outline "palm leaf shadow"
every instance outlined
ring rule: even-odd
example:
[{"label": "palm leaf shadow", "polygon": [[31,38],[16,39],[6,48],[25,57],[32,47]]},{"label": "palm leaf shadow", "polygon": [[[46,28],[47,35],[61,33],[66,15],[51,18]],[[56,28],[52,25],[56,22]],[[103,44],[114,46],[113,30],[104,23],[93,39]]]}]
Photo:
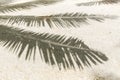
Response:
[{"label": "palm leaf shadow", "polygon": [[[71,68],[75,69],[75,64],[81,69],[85,68],[83,67],[85,66],[90,67],[93,65],[91,64],[97,65],[99,63],[103,63],[103,62],[108,60],[108,58],[102,53],[98,51],[94,50],[90,48],[82,41],[76,38],[70,37],[71,38],[67,38],[66,36],[55,35],[53,34],[43,33],[39,34],[22,30],[21,29],[8,27],[9,26],[0,25],[0,42],[3,44],[1,45],[11,50],[19,56],[17,57],[21,57],[22,54],[25,53],[25,58],[27,60],[31,59],[35,60],[37,52],[36,54],[36,51],[38,48],[39,52],[40,56],[41,54],[41,59],[46,63],[50,65],[56,65],[60,68],[59,69],[63,68],[66,69]],[[27,47],[26,52],[25,51],[25,47],[26,49]]]},{"label": "palm leaf shadow", "polygon": [[115,4],[120,2],[120,0],[103,0],[99,1],[94,1],[82,3],[78,3],[77,6],[91,6],[96,4],[100,5],[101,4]]},{"label": "palm leaf shadow", "polygon": [[23,3],[12,4],[4,5],[0,6],[0,12],[3,13],[9,12],[18,11],[26,9],[30,9],[38,6],[39,5],[50,5],[60,1],[63,1],[61,0],[33,0],[35,1],[31,1]]},{"label": "palm leaf shadow", "polygon": [[106,19],[113,19],[117,17],[115,16],[110,16],[106,15],[108,16],[102,15],[96,15],[92,14],[90,15],[83,13],[67,13],[65,14],[61,14],[46,16],[20,16],[22,15],[18,16],[20,15],[16,16],[11,16],[7,15],[9,16],[5,15],[6,16],[1,15],[0,18],[0,22],[5,23],[12,25],[16,24],[16,25],[20,26],[18,25],[33,26],[38,26],[42,27],[40,26],[44,27],[49,26],[50,28],[57,27],[65,27],[63,28],[68,27],[78,27],[82,25],[80,24],[89,24],[88,20],[89,21],[90,20],[99,21],[97,22],[102,22]]}]

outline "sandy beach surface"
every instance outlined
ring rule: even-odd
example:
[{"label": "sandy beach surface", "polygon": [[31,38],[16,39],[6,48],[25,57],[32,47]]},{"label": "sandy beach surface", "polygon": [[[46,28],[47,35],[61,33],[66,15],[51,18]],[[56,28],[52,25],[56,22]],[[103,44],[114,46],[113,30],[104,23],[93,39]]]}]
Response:
[{"label": "sandy beach surface", "polygon": [[[100,22],[93,21],[91,20],[89,21],[89,25],[82,24],[80,27],[76,28],[57,28],[51,29],[48,27],[44,28],[34,27],[31,28],[20,25],[20,27],[30,31],[41,32],[46,32],[63,35],[76,37],[82,40],[90,47],[96,50],[98,50],[102,52],[108,56],[109,60],[103,64],[100,64],[96,66],[93,65],[92,68],[89,68],[85,67],[84,70],[76,70],[76,71],[71,69],[69,70],[58,70],[56,66],[53,67],[46,64],[39,59],[39,56],[34,63],[34,61],[25,61],[23,57],[19,59],[18,60],[17,56],[7,49],[1,46],[0,47],[0,80],[120,80],[120,3],[118,4],[106,5],[102,5],[96,6],[98,5],[92,6],[87,7],[85,6],[78,7],[74,4],[82,2],[82,0],[66,0],[56,4],[45,6],[41,6],[28,10],[19,11],[6,13],[4,14],[0,13],[0,15],[34,15],[38,16],[43,15],[48,15],[60,13],[74,13],[78,12],[90,14],[112,15],[119,16],[115,19],[107,19],[104,21],[100,23]],[[22,0],[24,1],[26,0]],[[88,0],[84,0],[86,1]]]}]

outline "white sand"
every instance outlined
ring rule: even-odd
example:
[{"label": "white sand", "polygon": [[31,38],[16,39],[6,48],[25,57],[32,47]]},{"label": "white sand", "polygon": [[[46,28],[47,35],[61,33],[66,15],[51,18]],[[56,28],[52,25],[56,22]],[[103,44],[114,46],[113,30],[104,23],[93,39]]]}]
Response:
[{"label": "white sand", "polygon": [[[78,37],[78,38],[83,40],[86,44],[92,48],[100,51],[104,53],[109,57],[109,61],[108,61],[104,64],[96,65],[98,66],[93,66],[93,68],[85,68],[84,70],[80,71],[69,70],[67,71],[60,71],[57,69],[47,65],[44,63],[38,60],[34,63],[31,61],[26,61],[23,59],[18,59],[16,55],[1,46],[0,47],[0,80],[93,80],[94,76],[98,76],[107,78],[104,80],[120,80],[120,18],[117,19],[113,20],[107,20],[102,23],[101,23],[94,21],[90,21],[90,25],[83,25],[79,28],[63,29],[59,29],[55,28],[54,30],[49,30],[49,28],[43,28],[40,30],[33,28],[31,30],[38,32],[40,31],[45,32],[43,31],[47,32],[61,34],[65,34],[68,36],[73,36]],[[71,12],[83,12],[91,14],[91,13],[98,14],[111,15],[115,15],[120,16],[120,4],[112,5],[106,5],[87,7],[77,7],[72,4],[80,2],[80,0],[72,1],[74,0],[65,0],[67,1],[58,4],[47,6],[41,6],[38,8],[33,9],[24,11],[14,12],[8,13],[6,14],[17,15],[45,15],[58,13]],[[26,30],[29,28],[22,27],[25,28]],[[100,79],[95,79],[98,80]]]}]

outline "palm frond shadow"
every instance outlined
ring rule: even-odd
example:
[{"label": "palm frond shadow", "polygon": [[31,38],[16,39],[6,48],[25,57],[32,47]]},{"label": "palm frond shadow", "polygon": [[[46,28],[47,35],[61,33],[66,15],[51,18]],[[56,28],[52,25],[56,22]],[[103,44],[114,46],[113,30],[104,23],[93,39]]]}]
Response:
[{"label": "palm frond shadow", "polygon": [[[0,42],[3,44],[1,45],[11,50],[17,54],[19,58],[24,52],[25,54],[25,59],[27,60],[31,59],[35,60],[36,56],[36,50],[38,49],[42,60],[46,63],[50,65],[54,65],[58,66],[59,69],[63,68],[66,69],[71,68],[75,69],[75,63],[79,68],[80,69],[84,69],[84,66],[90,67],[93,65],[91,64],[97,65],[99,63],[103,63],[103,62],[108,60],[108,58],[102,53],[98,51],[94,50],[90,48],[82,41],[76,38],[70,37],[71,38],[67,38],[66,36],[55,35],[53,34],[43,33],[39,34],[22,30],[21,29],[8,27],[9,26],[0,25]],[[25,53],[25,48],[27,48],[26,51]]]},{"label": "palm frond shadow", "polygon": [[29,26],[27,27],[37,26],[42,27],[40,26],[44,27],[49,26],[50,28],[57,27],[64,27],[62,28],[69,27],[78,27],[82,25],[80,24],[89,24],[89,20],[93,20],[95,21],[102,22],[106,19],[113,19],[117,17],[115,16],[111,16],[105,15],[107,16],[103,15],[96,15],[92,14],[90,15],[83,13],[67,13],[65,14],[61,14],[46,16],[20,16],[22,15],[18,16],[20,15],[16,16],[11,16],[7,15],[9,16],[5,15],[6,16],[1,15],[0,18],[0,22],[8,24],[13,25],[15,24],[19,26],[20,25]]},{"label": "palm frond shadow", "polygon": [[82,3],[78,3],[77,6],[91,6],[96,4],[100,5],[101,4],[116,4],[120,2],[120,0],[103,0],[99,1],[94,1]]},{"label": "palm frond shadow", "polygon": [[23,3],[12,4],[4,5],[0,6],[0,13],[5,13],[9,12],[18,11],[22,10],[29,9],[36,7],[39,5],[50,5],[60,1],[63,1],[61,0],[33,0],[35,1],[31,1]]}]

